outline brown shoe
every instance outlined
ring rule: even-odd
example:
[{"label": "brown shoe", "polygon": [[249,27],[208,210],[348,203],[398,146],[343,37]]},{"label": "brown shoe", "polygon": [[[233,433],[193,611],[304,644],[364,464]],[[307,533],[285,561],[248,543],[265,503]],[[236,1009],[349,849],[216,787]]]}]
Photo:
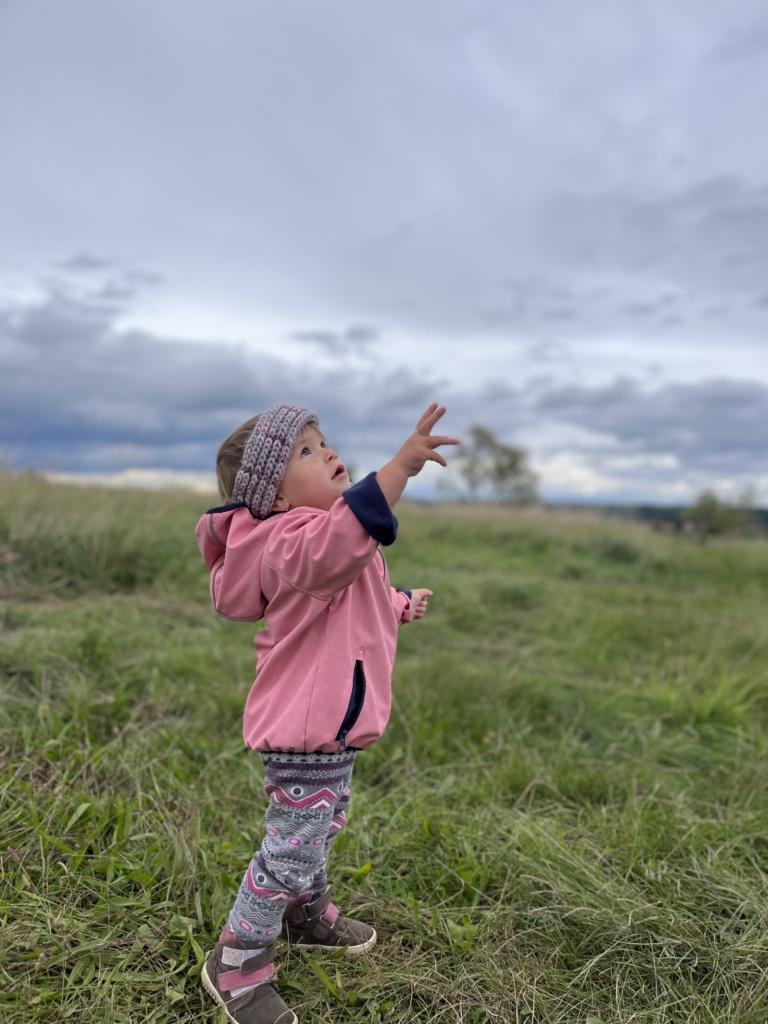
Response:
[{"label": "brown shoe", "polygon": [[375,930],[370,926],[343,916],[331,901],[331,887],[327,886],[325,890],[308,902],[298,902],[287,911],[283,919],[281,937],[296,947],[303,949],[316,949],[326,951],[345,949],[350,953],[365,953],[375,945],[377,938]]},{"label": "brown shoe", "polygon": [[253,948],[233,937],[225,942],[218,942],[202,969],[201,979],[205,988],[224,1011],[228,1019],[236,1024],[298,1024],[298,1019],[280,996],[275,981],[276,971],[272,963],[276,950],[275,944]]}]

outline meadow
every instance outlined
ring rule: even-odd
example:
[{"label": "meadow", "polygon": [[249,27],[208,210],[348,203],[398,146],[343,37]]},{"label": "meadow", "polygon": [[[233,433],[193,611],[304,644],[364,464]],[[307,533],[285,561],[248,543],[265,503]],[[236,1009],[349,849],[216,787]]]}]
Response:
[{"label": "meadow", "polygon": [[[538,1024],[764,1024],[768,1019],[768,545],[764,541],[660,536],[637,524],[486,506],[402,504],[400,538],[386,553],[393,582],[433,588],[428,617],[401,629],[391,724],[381,742],[358,759],[350,822],[333,855],[336,903],[376,925],[380,942],[369,958],[281,952],[282,987],[302,1024],[408,1022]],[[0,1019],[7,1024],[78,1022],[182,1024],[223,1020],[199,986],[199,974],[252,852],[264,807],[259,757],[244,750],[240,734],[243,701],[253,679],[252,627],[215,618],[193,532],[206,500],[192,494],[92,491],[4,473],[0,478],[0,861]]]}]

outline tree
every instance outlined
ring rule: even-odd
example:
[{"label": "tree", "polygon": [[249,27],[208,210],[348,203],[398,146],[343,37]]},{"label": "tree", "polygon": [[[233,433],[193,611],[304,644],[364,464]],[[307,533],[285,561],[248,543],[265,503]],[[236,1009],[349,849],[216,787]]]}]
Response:
[{"label": "tree", "polygon": [[484,490],[489,490],[498,501],[520,504],[527,504],[537,500],[536,476],[528,464],[528,454],[524,449],[504,444],[487,428],[474,424],[469,430],[469,441],[463,443],[453,461],[462,477],[469,497],[475,500]]},{"label": "tree", "polygon": [[705,490],[700,493],[691,507],[681,514],[685,523],[691,523],[703,538],[708,535],[743,532],[751,517],[751,507],[754,501],[755,487],[748,487],[735,505],[730,505],[718,498],[712,490]]}]

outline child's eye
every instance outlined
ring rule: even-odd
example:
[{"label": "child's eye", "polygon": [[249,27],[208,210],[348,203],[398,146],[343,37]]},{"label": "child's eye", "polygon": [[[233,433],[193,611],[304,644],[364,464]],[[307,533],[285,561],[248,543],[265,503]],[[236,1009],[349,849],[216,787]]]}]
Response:
[{"label": "child's eye", "polygon": [[300,454],[302,456],[310,454],[310,450],[307,446],[303,447]]}]

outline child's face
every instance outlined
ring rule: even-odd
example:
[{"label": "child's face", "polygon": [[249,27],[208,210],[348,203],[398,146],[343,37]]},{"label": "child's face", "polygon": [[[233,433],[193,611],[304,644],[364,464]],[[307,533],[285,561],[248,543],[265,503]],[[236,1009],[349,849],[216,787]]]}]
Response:
[{"label": "child's face", "polygon": [[301,433],[296,442],[275,501],[274,509],[282,511],[289,507],[305,506],[328,510],[351,484],[346,471],[335,452],[327,446],[322,434],[314,427],[308,426]]}]

